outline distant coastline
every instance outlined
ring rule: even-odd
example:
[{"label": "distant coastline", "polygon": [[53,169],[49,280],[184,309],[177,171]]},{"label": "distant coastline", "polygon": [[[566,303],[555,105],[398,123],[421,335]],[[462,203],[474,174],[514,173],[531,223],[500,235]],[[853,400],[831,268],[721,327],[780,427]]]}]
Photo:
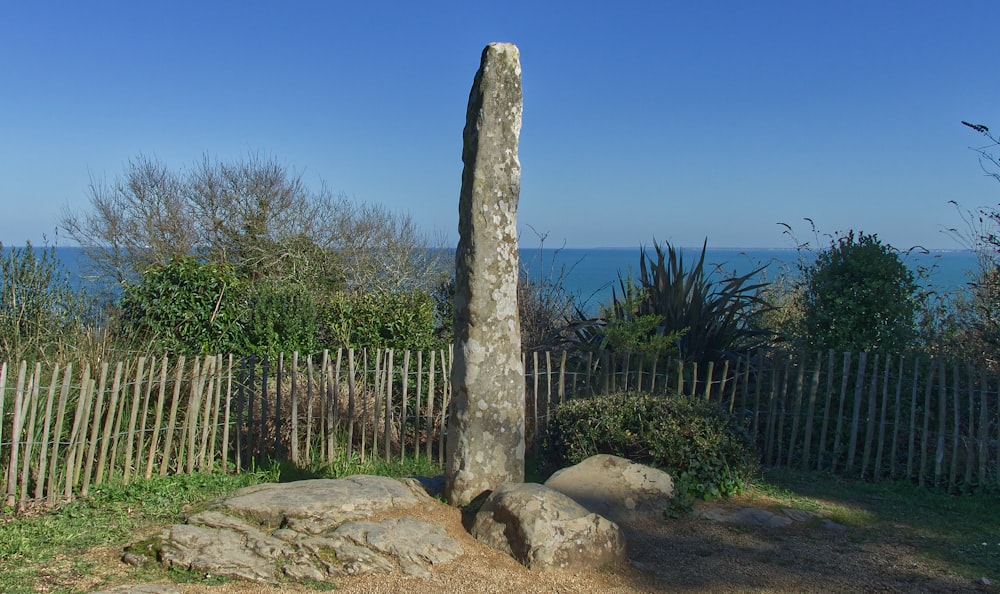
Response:
[{"label": "distant coastline", "polygon": [[[617,247],[603,248],[549,248],[528,247],[519,249],[522,267],[533,282],[545,282],[562,280],[563,289],[578,300],[588,314],[596,314],[599,306],[611,299],[612,287],[617,287],[619,272],[624,276],[638,272],[640,248]],[[718,274],[744,274],[766,265],[763,280],[773,280],[779,276],[796,273],[800,253],[792,248],[710,248],[706,248],[706,264]],[[914,270],[922,268],[928,271],[923,280],[924,286],[939,293],[949,293],[969,283],[970,273],[978,267],[977,255],[970,250],[956,249],[942,249],[904,254],[904,261]],[[83,247],[55,247],[56,257],[65,268],[74,287],[87,286],[90,281],[85,278],[86,258]],[[700,254],[701,246],[681,249],[685,263],[692,263]],[[4,258],[10,252],[6,245],[3,250]]]}]

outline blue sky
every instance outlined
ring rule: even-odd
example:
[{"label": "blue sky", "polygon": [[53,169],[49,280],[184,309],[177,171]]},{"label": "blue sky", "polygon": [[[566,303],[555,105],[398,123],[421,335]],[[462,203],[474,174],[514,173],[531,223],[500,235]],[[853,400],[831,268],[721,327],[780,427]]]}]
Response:
[{"label": "blue sky", "polygon": [[0,240],[7,246],[52,239],[62,208],[86,209],[90,179],[114,179],[137,154],[155,157],[180,170],[205,155],[233,160],[253,151],[272,156],[301,174],[308,184],[411,213],[423,229],[456,242],[464,109],[483,46],[490,41],[514,41],[521,50],[524,98],[520,219],[522,246],[537,244],[535,231],[547,234],[547,247],[636,247],[656,239],[684,246],[699,245],[707,237],[711,247],[791,247],[778,222],[787,222],[808,237],[807,216],[825,233],[852,228],[875,233],[897,247],[960,248],[942,229],[962,224],[949,199],[970,207],[1000,203],[1000,185],[984,175],[972,151],[983,139],[958,123],[963,119],[1000,128],[999,1],[863,1],[535,2],[60,2],[6,3],[0,17]]}]

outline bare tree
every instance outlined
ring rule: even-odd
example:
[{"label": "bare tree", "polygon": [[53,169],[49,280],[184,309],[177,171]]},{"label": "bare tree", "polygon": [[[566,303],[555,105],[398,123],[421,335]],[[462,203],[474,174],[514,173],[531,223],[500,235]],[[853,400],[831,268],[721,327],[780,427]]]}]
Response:
[{"label": "bare tree", "polygon": [[130,279],[149,265],[165,263],[180,255],[197,255],[209,261],[231,263],[252,280],[296,281],[327,288],[345,287],[351,290],[395,290],[415,288],[432,289],[441,279],[442,246],[432,244],[407,214],[397,214],[379,205],[359,204],[331,194],[324,185],[316,192],[305,186],[301,177],[273,158],[252,154],[237,162],[222,162],[205,156],[188,170],[173,173],[162,163],[141,155],[127,164],[123,175],[113,183],[91,182],[89,212],[64,211],[61,224],[72,238],[87,249],[99,272],[118,282]]},{"label": "bare tree", "polygon": [[141,155],[127,163],[125,175],[110,183],[92,178],[89,188],[91,211],[82,214],[66,210],[60,222],[71,238],[87,249],[100,274],[107,276],[119,283],[134,276],[136,272],[150,265],[165,263],[175,256],[192,253],[197,239],[191,224],[193,212],[183,197],[184,181],[167,169],[162,163]]}]

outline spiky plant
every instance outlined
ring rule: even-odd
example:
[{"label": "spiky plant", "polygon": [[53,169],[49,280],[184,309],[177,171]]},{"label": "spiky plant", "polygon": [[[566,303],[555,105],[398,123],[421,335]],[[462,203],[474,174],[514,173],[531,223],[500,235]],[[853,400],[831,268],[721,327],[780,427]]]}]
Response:
[{"label": "spiky plant", "polygon": [[[664,335],[678,333],[677,346],[680,356],[689,361],[716,361],[734,357],[764,343],[770,335],[769,331],[755,328],[750,323],[751,316],[771,307],[760,295],[767,283],[754,283],[754,278],[766,267],[761,267],[743,275],[726,277],[717,281],[706,271],[705,262],[707,239],[694,266],[685,267],[683,253],[668,243],[654,244],[655,262],[643,248],[640,255],[639,289],[635,294],[635,316],[659,316],[658,333]],[[615,315],[622,310],[622,304],[615,294],[611,311]]]}]

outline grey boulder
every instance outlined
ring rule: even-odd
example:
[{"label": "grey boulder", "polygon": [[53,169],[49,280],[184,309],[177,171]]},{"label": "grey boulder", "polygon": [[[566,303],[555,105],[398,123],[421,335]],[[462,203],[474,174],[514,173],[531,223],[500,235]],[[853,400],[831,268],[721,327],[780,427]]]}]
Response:
[{"label": "grey boulder", "polygon": [[599,515],[589,511],[562,493],[539,484],[502,483],[488,496],[475,516],[470,532],[477,540],[506,553],[530,569],[589,569],[624,560],[625,556],[625,542],[618,525]]},{"label": "grey boulder", "polygon": [[557,471],[545,482],[545,486],[565,494],[590,511],[601,515],[621,525],[652,520],[662,520],[673,498],[674,488],[672,477],[661,470],[633,462],[617,456],[601,454],[590,457],[575,465]]},{"label": "grey boulder", "polygon": [[378,521],[365,519],[378,513],[409,509],[419,505],[444,505],[429,497],[416,481],[399,481],[386,477],[355,476],[344,479],[303,481],[298,483],[260,485],[238,491],[227,498],[211,502],[206,510],[192,515],[185,523],[171,526],[152,538],[132,545],[125,550],[124,561],[136,565],[155,562],[204,574],[230,577],[265,583],[276,583],[282,579],[328,581],[338,576],[399,571],[411,575],[429,577],[431,565],[453,560],[462,554],[461,546],[439,526],[409,518],[391,518]]}]

